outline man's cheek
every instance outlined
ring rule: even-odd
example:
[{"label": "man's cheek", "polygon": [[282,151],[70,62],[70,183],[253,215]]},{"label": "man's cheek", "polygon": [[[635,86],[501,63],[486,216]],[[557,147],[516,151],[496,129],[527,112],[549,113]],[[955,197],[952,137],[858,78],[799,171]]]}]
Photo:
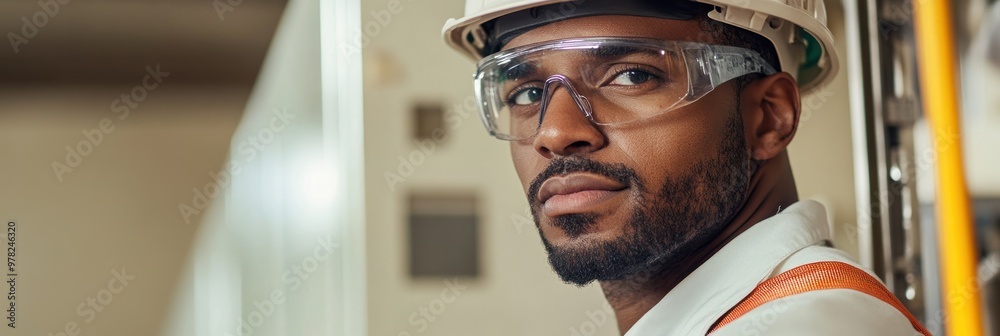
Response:
[{"label": "man's cheek", "polygon": [[511,156],[515,170],[522,185],[523,190],[527,192],[533,180],[540,172],[544,170],[545,166],[538,167],[540,163],[538,158],[532,157],[531,153],[541,158],[531,147],[525,148],[512,142],[511,147]]},{"label": "man's cheek", "polygon": [[529,172],[530,169],[528,169],[522,166],[515,164],[515,169],[518,176],[518,179],[522,186],[522,190],[527,193],[529,189],[533,179],[541,171]]}]

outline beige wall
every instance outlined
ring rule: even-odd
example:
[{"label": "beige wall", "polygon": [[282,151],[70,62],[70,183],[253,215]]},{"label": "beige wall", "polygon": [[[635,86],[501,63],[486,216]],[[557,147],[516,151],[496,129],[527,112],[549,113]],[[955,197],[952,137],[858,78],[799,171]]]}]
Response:
[{"label": "beige wall", "polygon": [[[112,100],[130,87],[3,88],[0,92],[0,150],[4,161],[0,166],[0,216],[18,221],[18,323],[15,335],[46,335],[63,330],[67,323],[76,323],[84,335],[158,335],[171,304],[181,268],[198,227],[197,220],[187,226],[178,211],[178,203],[191,203],[192,189],[211,181],[207,173],[218,170],[224,159],[247,93],[210,87],[170,88],[169,78],[123,121],[108,109]],[[64,175],[60,183],[50,166],[53,161],[65,161],[66,145],[76,146],[84,137],[80,130],[96,128],[102,118],[112,118],[115,127],[72,172]],[[89,297],[97,297],[121,269],[135,278],[88,322],[89,313],[78,314],[77,307]]]},{"label": "beige wall", "polygon": [[[381,26],[371,12],[385,10],[389,0],[364,0],[362,21],[369,26],[370,44],[365,47],[366,174],[368,243],[369,326],[371,335],[569,335],[592,321],[588,314],[606,305],[598,287],[577,288],[560,282],[547,265],[543,248],[531,223],[519,227],[513,218],[525,218],[526,202],[513,170],[506,144],[487,137],[471,104],[461,107],[471,96],[472,63],[446,48],[438,35],[446,18],[461,16],[463,1],[444,0],[402,1],[402,11],[382,18],[389,23]],[[441,280],[411,282],[407,274],[405,201],[409,191],[414,190],[474,190],[479,196],[483,213],[481,224],[482,276],[477,280],[458,280],[469,288],[424,330],[419,321],[410,322],[410,316],[437,300],[444,285]],[[828,90],[807,103],[811,108],[790,151],[802,197],[819,197],[830,206],[837,224],[855,223],[852,164],[846,82],[842,74]],[[420,151],[411,139],[410,103],[441,100],[461,123],[456,128],[447,127],[451,137],[415,168],[415,172],[391,190],[384,174],[399,173],[400,158]],[[856,244],[846,237],[844,228],[837,228],[839,243],[856,255]],[[596,335],[614,335],[617,331],[614,321],[604,321]],[[835,34],[843,35],[843,25],[835,25]]]}]

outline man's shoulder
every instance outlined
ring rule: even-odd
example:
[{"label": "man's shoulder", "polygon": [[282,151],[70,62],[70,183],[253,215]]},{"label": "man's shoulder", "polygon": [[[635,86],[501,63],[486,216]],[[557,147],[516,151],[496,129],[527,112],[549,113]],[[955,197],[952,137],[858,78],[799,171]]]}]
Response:
[{"label": "man's shoulder", "polygon": [[[756,307],[717,331],[714,335],[777,335],[920,335],[913,328],[908,318],[894,306],[874,296],[853,289],[836,288],[807,291],[773,300]],[[860,270],[877,279],[872,273],[857,263],[845,252],[834,248],[818,245],[813,245],[798,251],[787,258],[774,269],[770,278],[808,264],[820,262],[838,262]]]}]

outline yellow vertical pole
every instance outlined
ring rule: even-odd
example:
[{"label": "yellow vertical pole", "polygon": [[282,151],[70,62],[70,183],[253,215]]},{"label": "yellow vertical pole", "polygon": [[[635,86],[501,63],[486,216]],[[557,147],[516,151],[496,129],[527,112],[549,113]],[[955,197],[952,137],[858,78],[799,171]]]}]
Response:
[{"label": "yellow vertical pole", "polygon": [[938,227],[941,271],[943,312],[941,318],[948,336],[981,336],[983,332],[980,299],[976,275],[977,266],[975,234],[968,193],[965,182],[960,134],[958,81],[956,73],[958,68],[950,4],[943,0],[914,0],[915,20],[919,68],[923,103],[933,135],[933,145],[937,155],[936,184],[936,219]]}]

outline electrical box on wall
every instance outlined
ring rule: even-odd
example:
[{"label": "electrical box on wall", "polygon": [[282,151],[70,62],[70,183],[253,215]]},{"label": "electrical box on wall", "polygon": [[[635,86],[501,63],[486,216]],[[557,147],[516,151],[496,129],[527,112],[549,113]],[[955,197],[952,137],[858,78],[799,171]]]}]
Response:
[{"label": "electrical box on wall", "polygon": [[472,193],[462,194],[411,194],[409,205],[408,237],[409,243],[409,275],[414,278],[431,277],[477,277],[480,271],[479,260],[478,216],[475,197]]}]

